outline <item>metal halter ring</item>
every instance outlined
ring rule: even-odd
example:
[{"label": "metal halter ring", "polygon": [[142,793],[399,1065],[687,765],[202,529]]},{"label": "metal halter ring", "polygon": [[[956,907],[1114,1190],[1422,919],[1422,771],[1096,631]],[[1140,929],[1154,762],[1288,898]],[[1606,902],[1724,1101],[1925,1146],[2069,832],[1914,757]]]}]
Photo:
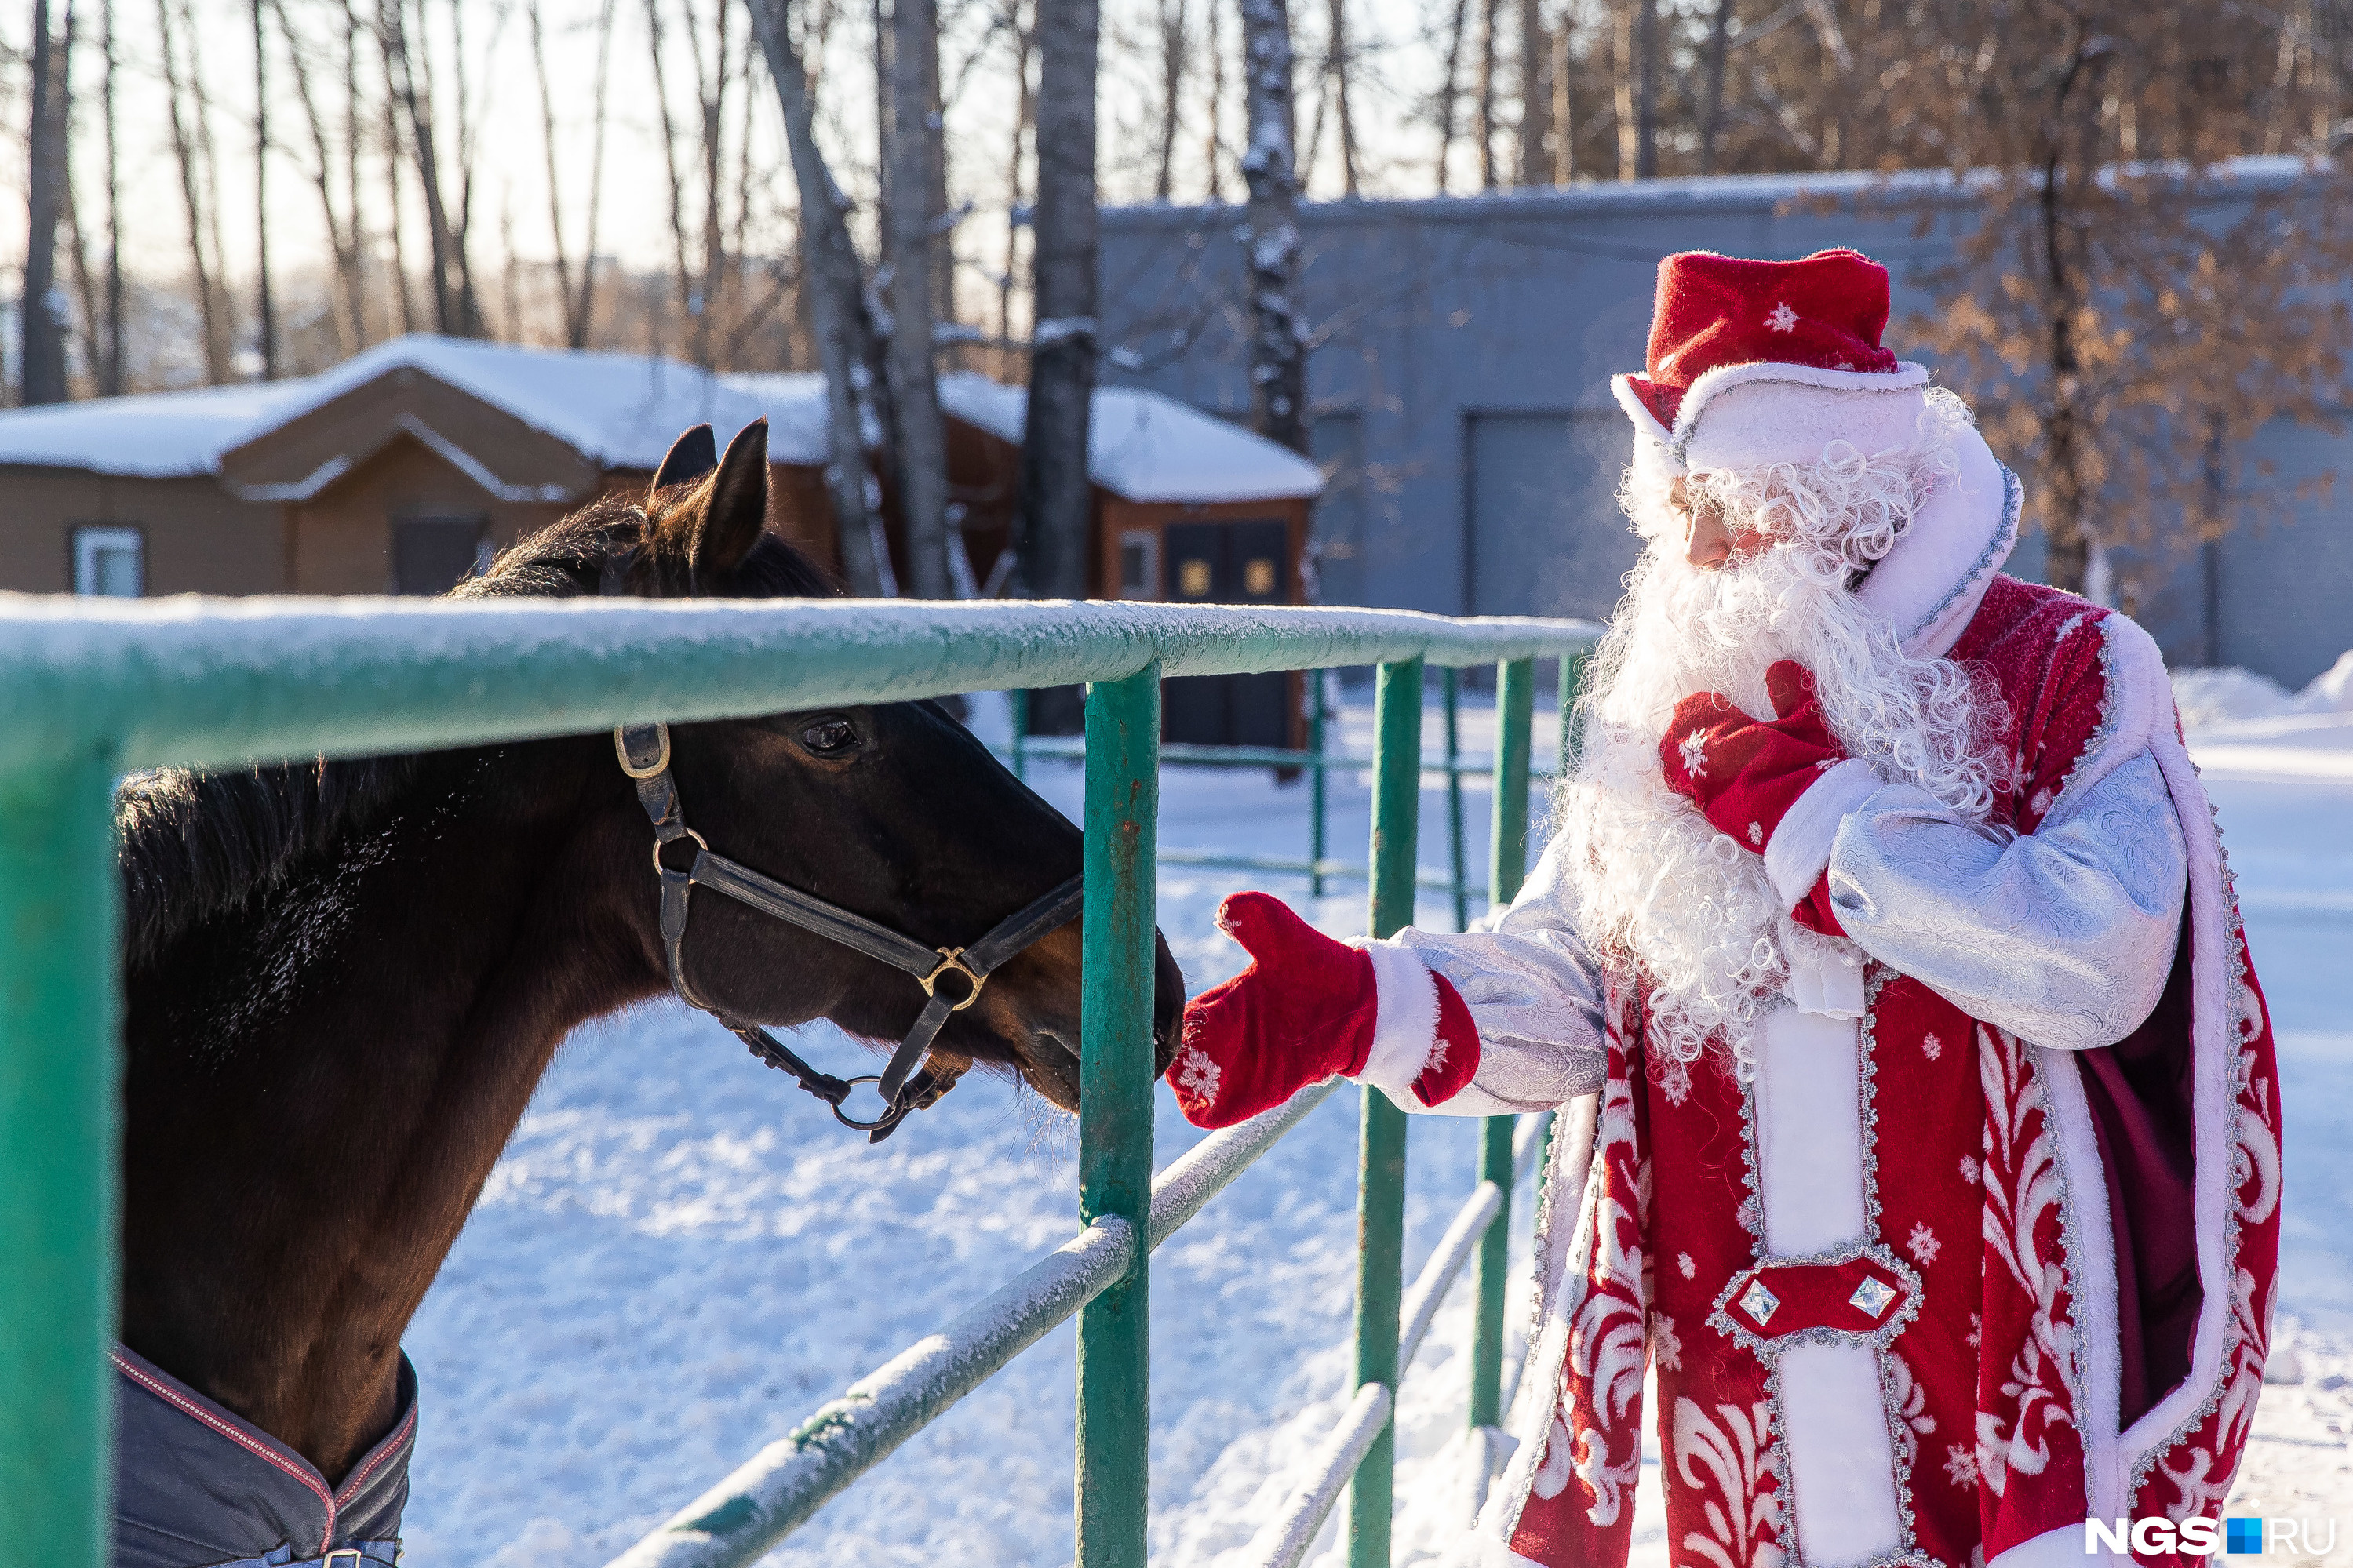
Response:
[{"label": "metal halter ring", "polygon": [[[678,837],[666,840],[658,838],[652,847],[652,861],[658,875],[665,872],[669,869],[662,861],[661,855],[670,843],[678,842]],[[709,844],[699,832],[690,827],[681,827],[679,837],[692,839],[702,851],[708,853]]]},{"label": "metal halter ring", "polygon": [[872,1121],[863,1121],[846,1111],[842,1106],[849,1091],[861,1084],[880,1084],[881,1075],[860,1075],[842,1081],[842,1098],[838,1100],[821,1094],[819,1098],[826,1100],[834,1117],[840,1125],[853,1130],[871,1132],[892,1127],[907,1114],[907,1110],[886,1105],[882,1115]]},{"label": "metal halter ring", "polygon": [[976,1002],[987,975],[974,971],[964,963],[965,948],[951,948],[936,949],[943,961],[927,974],[919,977],[919,983],[928,997],[935,994],[935,984],[943,973],[952,971],[963,973],[970,983],[970,990],[965,998],[954,1004],[951,1011],[961,1012]]}]

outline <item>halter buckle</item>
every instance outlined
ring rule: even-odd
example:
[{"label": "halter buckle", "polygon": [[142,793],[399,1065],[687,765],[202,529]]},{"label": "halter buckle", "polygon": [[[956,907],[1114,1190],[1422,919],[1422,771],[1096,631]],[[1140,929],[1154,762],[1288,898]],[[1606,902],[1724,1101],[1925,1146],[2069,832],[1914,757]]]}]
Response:
[{"label": "halter buckle", "polygon": [[[650,726],[636,725],[617,726],[614,732],[616,752],[622,772],[633,780],[646,780],[657,777],[669,768],[671,757],[670,738],[667,723],[658,723]],[[628,741],[632,731],[641,735],[647,728],[654,731],[657,742],[655,758],[649,764],[636,762]]]},{"label": "halter buckle", "polygon": [[927,974],[920,977],[918,982],[928,997],[935,995],[935,984],[943,973],[952,971],[962,973],[969,983],[970,989],[966,997],[952,1005],[952,1011],[960,1013],[977,1000],[987,975],[972,970],[964,961],[964,947],[949,948],[943,947],[935,950],[940,954],[942,962]]}]

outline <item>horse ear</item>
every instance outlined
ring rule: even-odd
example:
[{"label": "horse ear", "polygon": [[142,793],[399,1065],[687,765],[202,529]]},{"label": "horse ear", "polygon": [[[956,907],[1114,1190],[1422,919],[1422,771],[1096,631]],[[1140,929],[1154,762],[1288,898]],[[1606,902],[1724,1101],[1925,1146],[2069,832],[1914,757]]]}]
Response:
[{"label": "horse ear", "polygon": [[731,572],[752,552],[766,525],[770,483],[766,421],[762,417],[744,426],[732,440],[705,494],[690,555],[698,571]]},{"label": "horse ear", "polygon": [[691,482],[711,472],[719,463],[712,426],[702,423],[683,433],[669,450],[653,478],[650,489],[656,492],[670,486]]}]

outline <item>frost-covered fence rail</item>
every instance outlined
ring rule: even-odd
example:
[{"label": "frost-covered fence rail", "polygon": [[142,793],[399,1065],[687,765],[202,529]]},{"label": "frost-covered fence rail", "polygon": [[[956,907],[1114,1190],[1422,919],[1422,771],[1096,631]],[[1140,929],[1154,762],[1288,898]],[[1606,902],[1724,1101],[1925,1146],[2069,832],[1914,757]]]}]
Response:
[{"label": "frost-covered fence rail", "polygon": [[[1567,684],[1596,631],[1582,622],[1447,619],[1402,612],[1048,603],[470,603],[346,600],[91,602],[0,595],[0,1568],[99,1568],[105,1559],[111,1396],[104,1353],[113,1325],[120,1042],[112,791],[125,770],[378,753],[598,731],[629,720],[685,721],[983,689],[1088,684],[1081,1237],[856,1389],[828,1427],[882,1453],[1072,1309],[1080,1315],[1079,1562],[1143,1565],[1147,1373],[1144,1332],[1150,1249],[1263,1147],[1244,1137],[1212,1141],[1153,1184],[1150,1001],[1161,678],[1377,664],[1372,923],[1381,935],[1412,918],[1422,668],[1501,667],[1493,889],[1509,898],[1523,871],[1534,659],[1558,658]],[[1393,1390],[1398,1365],[1403,1118],[1376,1093],[1366,1103],[1356,1381]],[[1385,1415],[1352,1486],[1351,1561],[1361,1568],[1388,1560],[1389,1454]],[[1480,1239],[1480,1326],[1471,1405],[1491,1420],[1501,1360],[1501,1220]],[[791,1525],[754,1528],[702,1531],[710,1552],[661,1562],[747,1563]],[[1509,1192],[1512,1128],[1503,1118],[1488,1127],[1482,1176]],[[860,1468],[813,1457],[809,1510]],[[727,1491],[702,1518],[717,1527],[744,1494]]]}]

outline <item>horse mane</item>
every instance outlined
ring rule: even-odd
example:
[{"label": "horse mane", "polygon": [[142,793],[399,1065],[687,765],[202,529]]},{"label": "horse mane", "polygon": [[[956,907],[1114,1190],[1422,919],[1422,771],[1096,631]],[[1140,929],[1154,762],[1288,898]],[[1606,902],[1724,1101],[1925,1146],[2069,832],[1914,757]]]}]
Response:
[{"label": "horse mane", "polygon": [[[132,970],[149,968],[182,934],[279,885],[303,861],[384,822],[417,784],[424,755],[400,754],[212,770],[169,768],[127,775],[115,797],[126,961]],[[464,581],[444,596],[459,599],[581,597],[598,595],[607,557],[670,510],[695,499],[702,486],[664,490],[645,510],[609,495],[501,552],[483,574]],[[815,563],[771,531],[733,572],[726,592],[740,597],[831,597],[841,591]]]}]

